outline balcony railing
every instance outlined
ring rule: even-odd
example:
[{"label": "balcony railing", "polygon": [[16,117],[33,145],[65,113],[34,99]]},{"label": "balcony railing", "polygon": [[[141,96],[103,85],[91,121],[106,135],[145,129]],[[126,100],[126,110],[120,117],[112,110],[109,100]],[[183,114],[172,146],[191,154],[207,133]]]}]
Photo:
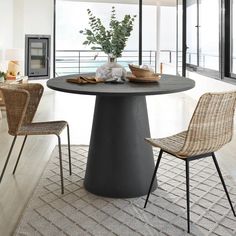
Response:
[{"label": "balcony railing", "polygon": [[[59,76],[69,74],[74,74],[90,72],[95,72],[98,67],[107,62],[107,55],[102,52],[95,51],[91,50],[56,50],[56,75]],[[138,64],[138,50],[125,50],[122,54],[122,58],[118,58],[117,62],[122,65],[128,70],[128,64]],[[152,67],[155,72],[158,71],[157,58],[157,51],[153,50],[145,50],[142,52],[143,58],[143,64],[146,64]],[[165,63],[171,63],[175,61],[175,51],[167,50],[161,50],[160,58],[160,62]]]},{"label": "balcony railing", "polygon": [[[86,50],[56,50],[56,75],[59,76],[69,74],[74,74],[91,72],[95,72],[98,67],[107,62],[107,55],[100,51]],[[117,60],[119,64],[123,65],[128,70],[128,64],[138,64],[138,50],[126,50],[122,53],[122,57]],[[144,50],[142,53],[143,64],[146,64],[152,67],[155,72],[159,72],[159,66],[160,66],[157,62],[157,51],[153,50]],[[170,50],[161,50],[160,52],[159,63],[168,64],[176,67],[176,51]],[[217,70],[218,60],[219,60],[218,56],[209,54],[202,54],[201,59],[200,57],[202,67],[207,68],[214,68]],[[196,53],[187,52],[187,63],[192,64],[196,63]],[[178,65],[181,66],[182,64],[182,52],[179,52]],[[233,59],[235,60],[235,56]]]}]

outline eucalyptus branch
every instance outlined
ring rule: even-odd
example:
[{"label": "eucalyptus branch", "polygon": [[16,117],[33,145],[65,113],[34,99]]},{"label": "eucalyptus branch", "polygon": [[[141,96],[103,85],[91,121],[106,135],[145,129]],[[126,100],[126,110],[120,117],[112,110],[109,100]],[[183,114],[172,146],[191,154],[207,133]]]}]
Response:
[{"label": "eucalyptus branch", "polygon": [[80,32],[86,36],[86,41],[83,42],[84,45],[95,45],[90,48],[96,50],[98,49],[103,51],[107,54],[112,54],[116,57],[121,57],[127,41],[131,33],[136,15],[132,16],[126,14],[121,22],[116,19],[116,13],[114,5],[112,8],[110,20],[109,29],[105,28],[100,19],[94,16],[90,9],[87,9],[88,14],[89,18],[89,23],[90,29],[86,29]]}]

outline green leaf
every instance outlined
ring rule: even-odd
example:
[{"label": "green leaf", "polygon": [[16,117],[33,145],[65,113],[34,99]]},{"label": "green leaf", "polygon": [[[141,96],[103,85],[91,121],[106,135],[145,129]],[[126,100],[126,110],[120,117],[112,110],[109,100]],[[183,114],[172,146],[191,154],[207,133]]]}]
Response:
[{"label": "green leaf", "polygon": [[101,19],[93,15],[90,9],[87,9],[89,22],[91,29],[86,29],[83,33],[87,40],[83,44],[87,45],[94,44],[99,46],[92,46],[91,49],[96,50],[98,49],[103,51],[108,54],[111,53],[116,57],[120,57],[126,45],[126,43],[130,34],[133,29],[133,26],[136,15],[130,16],[132,15],[125,15],[122,21],[118,21],[116,18],[116,11],[114,6],[112,6],[110,21],[109,25],[109,29],[106,29],[102,23]]}]

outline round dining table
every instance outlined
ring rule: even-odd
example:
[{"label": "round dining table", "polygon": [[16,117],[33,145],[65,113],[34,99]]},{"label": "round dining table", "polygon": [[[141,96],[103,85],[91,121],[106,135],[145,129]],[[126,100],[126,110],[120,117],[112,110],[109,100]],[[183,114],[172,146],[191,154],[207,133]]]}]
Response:
[{"label": "round dining table", "polygon": [[[84,184],[86,190],[97,195],[116,198],[127,198],[143,196],[147,194],[154,169],[154,161],[152,147],[145,142],[144,137],[150,137],[149,123],[145,96],[150,95],[157,95],[175,93],[188,90],[195,86],[195,82],[188,78],[171,75],[162,75],[158,82],[147,83],[135,83],[127,81],[122,84],[107,83],[87,84],[76,84],[67,82],[67,78],[75,78],[79,75],[69,75],[55,78],[48,80],[47,85],[51,89],[63,92],[96,96],[92,129],[91,133],[87,163]],[[155,190],[157,186],[156,180],[152,190]]]}]

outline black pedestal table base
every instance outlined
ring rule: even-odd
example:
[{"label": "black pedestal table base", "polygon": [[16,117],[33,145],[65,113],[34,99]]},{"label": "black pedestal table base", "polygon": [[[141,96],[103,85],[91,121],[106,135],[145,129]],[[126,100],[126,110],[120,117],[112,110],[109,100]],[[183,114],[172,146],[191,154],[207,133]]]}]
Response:
[{"label": "black pedestal table base", "polygon": [[[91,137],[84,185],[89,192],[102,196],[120,198],[126,198],[142,196],[147,194],[153,171],[154,171],[154,162],[152,148],[144,140],[145,137],[150,137],[149,125],[147,111],[145,96],[97,96],[96,99]],[[153,190],[157,188],[156,180],[153,186]]]}]

